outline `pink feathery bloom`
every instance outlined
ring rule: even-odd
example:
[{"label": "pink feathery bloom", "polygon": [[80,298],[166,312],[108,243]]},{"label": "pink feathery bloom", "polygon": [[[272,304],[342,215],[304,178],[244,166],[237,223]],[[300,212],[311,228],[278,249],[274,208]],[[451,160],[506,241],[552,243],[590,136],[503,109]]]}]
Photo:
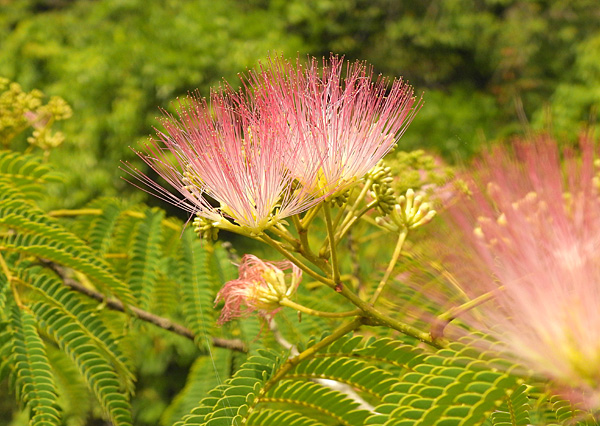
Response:
[{"label": "pink feathery bloom", "polygon": [[[413,97],[413,88],[398,78],[392,82],[380,76],[373,80],[373,70],[362,62],[345,63],[343,59],[331,54],[329,61],[323,60],[322,67],[314,57],[304,68],[298,60],[296,66],[281,58],[272,59],[268,68],[252,73],[249,79],[257,91],[258,101],[266,103],[279,112],[298,151],[293,161],[287,163],[294,176],[305,185],[316,184],[321,191],[326,192],[342,190],[366,174],[385,155],[391,150],[407,128],[421,104]],[[314,161],[315,154],[321,161]],[[316,173],[318,181],[314,182]]]},{"label": "pink feathery bloom", "polygon": [[245,317],[256,311],[267,317],[273,316],[280,308],[279,302],[283,299],[291,297],[295,292],[302,278],[302,271],[290,261],[271,262],[262,260],[252,255],[245,255],[239,267],[239,278],[226,283],[217,295],[215,305],[224,300],[224,303],[218,323],[222,324],[234,318]]},{"label": "pink feathery bloom", "polygon": [[[138,153],[140,157],[182,195],[182,199],[162,187],[140,171],[129,166],[130,173],[149,188],[150,192],[183,209],[219,223],[227,216],[238,225],[260,232],[278,220],[304,211],[318,201],[313,187],[297,185],[287,165],[295,163],[297,155],[294,142],[287,131],[287,124],[282,122],[274,111],[262,103],[262,108],[252,100],[250,95],[227,88],[211,93],[210,104],[198,96],[189,96],[185,102],[179,102],[177,116],[167,115],[163,120],[164,131],[157,130],[158,140],[151,140],[145,153]],[[302,157],[314,169],[311,162],[319,160],[314,154],[311,158]],[[208,201],[207,196],[217,201],[220,205],[216,208]]]},{"label": "pink feathery bloom", "polygon": [[554,390],[588,408],[600,408],[600,195],[598,191],[598,176],[594,161],[594,142],[582,137],[579,150],[567,149],[561,154],[555,141],[542,137],[532,142],[516,142],[513,155],[505,148],[496,149],[477,165],[469,195],[450,208],[449,212],[463,242],[449,248],[448,265],[464,292],[471,300],[483,295],[480,305],[460,316],[463,320],[484,330],[504,344],[515,359],[550,380]]}]

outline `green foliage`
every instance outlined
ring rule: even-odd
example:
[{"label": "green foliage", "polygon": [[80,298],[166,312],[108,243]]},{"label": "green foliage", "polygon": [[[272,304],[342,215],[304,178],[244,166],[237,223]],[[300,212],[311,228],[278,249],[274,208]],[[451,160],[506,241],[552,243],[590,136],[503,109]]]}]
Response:
[{"label": "green foliage", "polygon": [[37,200],[44,196],[45,186],[49,183],[58,180],[58,176],[54,173],[51,173],[51,169],[46,165],[42,164],[38,157],[21,155],[15,152],[7,151],[0,151],[0,183],[6,186],[9,190],[18,192],[20,196],[26,199]]},{"label": "green foliage", "polygon": [[[573,136],[580,128],[582,123],[597,121],[600,97],[594,83],[597,79],[597,22],[600,6],[593,0],[561,1],[484,0],[476,2],[427,0],[418,2],[378,0],[318,0],[307,2],[300,0],[270,0],[259,2],[265,9],[275,12],[293,34],[298,34],[307,45],[307,51],[316,56],[328,55],[330,51],[346,55],[350,59],[365,60],[372,64],[377,72],[396,77],[402,76],[416,86],[418,92],[425,91],[425,104],[401,143],[402,148],[409,149],[427,147],[441,152],[448,158],[469,156],[477,152],[484,142],[527,131],[530,125],[537,129],[548,127],[549,118],[561,135]],[[547,118],[547,105],[551,104],[552,116]]]},{"label": "green foliage", "polygon": [[161,424],[165,426],[169,426],[179,420],[196,406],[199,401],[211,390],[220,384],[220,380],[229,376],[231,360],[232,355],[230,351],[214,348],[210,355],[198,357],[191,367],[186,382],[185,386],[164,412],[161,418]]},{"label": "green foliage", "polygon": [[[360,336],[343,338],[295,363],[292,368],[288,368],[288,355],[269,351],[261,351],[244,363],[232,378],[217,386],[177,425],[248,424],[258,426],[274,425],[276,421],[288,421],[303,425],[453,425],[481,425],[491,416],[492,424],[523,425],[529,421],[527,387],[517,383],[521,380],[506,369],[511,366],[500,360],[489,358],[461,343],[452,344],[450,349],[428,352],[394,339],[374,338],[367,340]],[[307,347],[319,342],[312,340]],[[499,406],[501,411],[493,412]]]},{"label": "green foliage", "polygon": [[[82,425],[96,403],[101,409],[93,414],[105,417],[116,426],[136,424],[132,407],[135,377],[133,367],[143,362],[143,372],[149,371],[149,359],[138,353],[147,333],[132,327],[127,315],[132,307],[155,308],[187,325],[196,337],[197,349],[215,351],[210,347],[210,337],[220,332],[215,326],[216,316],[211,304],[221,283],[219,276],[231,275],[224,250],[219,246],[210,249],[199,242],[190,228],[182,233],[182,223],[165,217],[163,210],[131,207],[111,199],[99,199],[80,211],[54,211],[53,216],[68,218],[61,220],[50,216],[37,206],[54,174],[35,157],[1,151],[0,159],[0,377],[13,376],[10,387],[31,413],[31,423],[37,425]],[[196,397],[212,385],[202,379],[213,362],[210,355],[204,358],[204,368],[197,366],[170,412],[179,417],[197,402]],[[116,316],[79,291],[82,287],[97,292],[98,297],[116,297],[126,312]],[[156,359],[155,370],[169,368],[169,357]],[[189,351],[178,336],[172,344],[182,354]],[[230,372],[229,360],[220,366],[220,373],[225,379]],[[159,413],[147,423],[158,422]],[[160,294],[170,294],[165,300]]]},{"label": "green foliage", "polygon": [[527,385],[522,385],[513,391],[505,402],[507,404],[492,414],[492,426],[526,426],[530,424],[530,417],[529,412],[530,408],[527,393]]},{"label": "green foliage", "polygon": [[53,187],[55,205],[60,199],[60,207],[78,207],[99,195],[136,194],[132,187],[120,180],[117,166],[121,160],[130,160],[141,163],[128,147],[147,137],[160,112],[158,106],[166,106],[177,97],[199,88],[204,96],[224,78],[236,85],[238,72],[254,65],[271,50],[293,55],[302,48],[297,38],[288,36],[283,23],[272,20],[272,15],[260,10],[249,10],[233,0],[214,1],[204,0],[167,1],[157,0],[110,0],[101,2],[75,1],[44,13],[37,13],[33,6],[0,20],[0,74],[20,83],[25,87],[41,87],[45,92],[65,98],[77,112],[77,119],[65,123],[64,130],[68,142],[59,155],[51,155],[51,160],[61,169],[69,169],[67,190],[62,187]]},{"label": "green foliage", "polygon": [[211,247],[206,242],[202,243],[193,233],[188,232],[182,237],[179,261],[180,284],[183,294],[183,310],[190,328],[198,336],[212,335],[216,318],[215,311],[212,307],[218,290],[220,286],[216,278],[216,267]]},{"label": "green foliage", "polygon": [[159,210],[148,210],[144,218],[137,223],[130,236],[131,240],[131,256],[129,259],[128,271],[126,279],[133,292],[136,297],[138,306],[144,309],[148,308],[152,292],[153,292],[158,275],[159,263],[156,261],[159,257],[161,253],[161,223],[164,217],[164,212]]},{"label": "green foliage", "polygon": [[31,424],[43,426],[49,426],[60,425],[56,386],[51,367],[46,354],[44,345],[36,329],[34,317],[28,312],[13,305],[11,309],[11,325],[13,336],[12,343],[13,347],[11,363],[13,367],[12,376],[18,399],[22,401],[32,411]]}]

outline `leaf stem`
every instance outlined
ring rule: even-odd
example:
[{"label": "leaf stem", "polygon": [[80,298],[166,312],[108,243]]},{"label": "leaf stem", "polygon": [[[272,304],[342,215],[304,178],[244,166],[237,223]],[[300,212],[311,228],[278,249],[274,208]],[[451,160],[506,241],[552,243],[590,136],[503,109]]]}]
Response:
[{"label": "leaf stem", "polygon": [[475,308],[480,305],[494,298],[497,292],[505,290],[504,289],[503,285],[494,290],[483,294],[461,305],[452,308],[439,315],[431,327],[431,335],[442,337],[445,327],[453,320],[464,313]]},{"label": "leaf stem", "polygon": [[335,288],[336,283],[330,279],[321,275],[314,271],[306,265],[300,260],[287,250],[279,243],[273,239],[265,233],[263,233],[260,238],[264,242],[276,250],[299,267],[302,271],[316,280],[332,288]]},{"label": "leaf stem", "polygon": [[[86,208],[88,209],[61,209],[55,210],[48,212],[48,215],[52,217],[69,217],[76,216],[95,215],[97,216],[103,213],[103,209]],[[168,220],[164,219],[162,222],[163,226],[171,229],[177,231],[181,231],[181,226],[178,225]],[[141,219],[146,217],[145,213],[137,211],[127,210],[123,213],[131,217],[139,218]]]},{"label": "leaf stem", "polygon": [[342,318],[355,316],[360,315],[362,311],[360,309],[356,309],[351,311],[341,312],[330,312],[315,310],[294,302],[287,298],[283,298],[279,303],[283,306],[286,306],[306,314],[311,315],[327,318]]},{"label": "leaf stem", "polygon": [[329,239],[329,243],[331,258],[331,268],[333,281],[337,284],[335,285],[341,284],[340,277],[340,272],[337,254],[335,234],[335,229],[334,231],[331,215],[331,211],[329,202],[325,201],[323,204],[324,213],[327,230],[327,232]]},{"label": "leaf stem", "polygon": [[320,258],[311,250],[307,234],[307,225],[303,224],[300,219],[298,215],[293,215],[292,219],[297,231],[300,243],[299,247],[296,251],[308,260],[320,268],[323,272],[328,273],[328,269],[327,264],[322,258]]},{"label": "leaf stem", "polygon": [[316,216],[321,206],[321,202],[312,208],[307,211],[305,215],[302,219],[301,222],[303,227],[306,228],[309,226],[312,221]]},{"label": "leaf stem", "polygon": [[392,257],[384,274],[384,275],[372,297],[370,303],[374,305],[385,287],[396,265],[402,250],[403,245],[405,241],[408,232],[408,228],[404,227],[401,231],[394,251]]},{"label": "leaf stem", "polygon": [[320,350],[328,346],[348,333],[360,327],[364,323],[360,317],[342,325],[335,330],[328,336],[307,349],[298,355],[287,360],[272,378],[268,381],[260,392],[259,399],[274,385],[280,380],[294,367],[304,360],[312,356]]},{"label": "leaf stem", "polygon": [[[139,319],[152,324],[158,327],[195,341],[197,337],[192,331],[185,327],[168,319],[129,305],[126,308],[121,301],[107,297],[103,294],[91,288],[87,287],[75,280],[64,276],[62,268],[55,264],[51,263],[47,263],[50,268],[61,278],[66,286],[75,291],[101,303],[108,308],[116,311],[130,314]],[[225,348],[241,352],[248,352],[245,345],[241,340],[235,339],[231,340],[216,337],[212,337],[212,344],[217,347]]]},{"label": "leaf stem", "polygon": [[5,275],[10,286],[16,303],[19,308],[23,309],[24,306],[22,302],[19,294],[16,287],[16,282],[4,258],[0,252],[0,268]]}]

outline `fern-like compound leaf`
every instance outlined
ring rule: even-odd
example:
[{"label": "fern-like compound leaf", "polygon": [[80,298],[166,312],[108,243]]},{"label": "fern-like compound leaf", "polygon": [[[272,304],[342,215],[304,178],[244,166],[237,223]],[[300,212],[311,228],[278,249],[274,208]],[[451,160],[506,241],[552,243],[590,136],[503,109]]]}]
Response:
[{"label": "fern-like compound leaf", "polygon": [[504,361],[485,358],[476,351],[457,343],[448,348],[408,363],[409,370],[399,378],[399,383],[394,386],[391,393],[385,397],[382,404],[376,407],[377,414],[368,419],[367,424],[392,426],[480,426],[490,413],[503,401],[507,392],[516,388],[517,379],[500,366]]},{"label": "fern-like compound leaf", "polygon": [[30,424],[37,426],[60,426],[61,424],[59,408],[57,404],[57,391],[52,370],[46,354],[44,344],[37,332],[35,319],[29,312],[20,309],[13,305],[10,325],[13,333],[12,350],[13,379],[18,399],[31,410],[31,417]]},{"label": "fern-like compound leaf", "polygon": [[45,188],[47,183],[57,181],[58,177],[51,170],[47,165],[43,164],[40,157],[25,155],[17,152],[0,150],[0,181],[6,186],[17,192],[20,197],[29,200],[39,200],[45,193]]},{"label": "fern-like compound leaf", "polygon": [[207,397],[203,399],[197,407],[177,425],[186,426],[196,425],[200,426],[235,425],[244,424],[263,394],[265,385],[286,358],[272,351],[261,351],[259,355],[249,357],[235,375],[224,383],[211,391]]},{"label": "fern-like compound leaf", "polygon": [[193,233],[188,231],[183,234],[181,241],[181,251],[179,259],[179,277],[182,295],[182,302],[186,323],[196,336],[201,337],[212,334],[215,322],[215,310],[212,309],[219,285],[217,278],[213,249],[207,244],[203,244],[195,237]]},{"label": "fern-like compound leaf", "polygon": [[282,380],[272,389],[259,399],[261,403],[285,403],[293,406],[306,407],[316,411],[329,417],[338,424],[346,426],[362,426],[367,418],[371,413],[368,411],[360,408],[360,404],[348,397],[348,395],[341,392],[311,381]]},{"label": "fern-like compound leaf", "polygon": [[246,425],[249,426],[278,426],[282,425],[291,426],[325,426],[321,422],[292,411],[277,410],[271,409],[266,409],[264,410],[256,411],[249,415]]},{"label": "fern-like compound leaf", "polygon": [[131,237],[132,241],[126,280],[130,287],[138,302],[138,306],[144,309],[148,309],[152,292],[155,286],[159,271],[159,265],[158,261],[161,257],[162,252],[161,245],[161,223],[164,217],[164,212],[157,209],[148,209],[143,220],[139,221],[134,229]]},{"label": "fern-like compound leaf", "polygon": [[5,249],[31,255],[49,260],[76,270],[86,275],[103,290],[116,296],[125,304],[133,304],[134,299],[128,287],[111,272],[108,264],[103,260],[80,239],[66,230],[56,222],[34,207],[26,205],[20,199],[11,199],[0,203],[0,227],[7,227],[13,231],[6,236],[1,244]]},{"label": "fern-like compound leaf", "polygon": [[530,424],[530,417],[529,413],[530,407],[527,392],[527,385],[521,385],[511,393],[502,407],[493,413],[491,418],[492,426],[526,426]]},{"label": "fern-like compound leaf", "polygon": [[217,348],[213,348],[210,356],[201,356],[197,358],[192,366],[187,378],[185,386],[180,393],[176,396],[171,404],[164,412],[161,418],[161,423],[165,426],[170,426],[176,421],[180,420],[185,414],[189,413],[208,392],[219,385],[222,380],[227,380],[232,353],[228,350]]},{"label": "fern-like compound leaf", "polygon": [[79,294],[72,291],[56,278],[46,273],[40,272],[35,267],[33,271],[17,270],[15,276],[33,292],[32,297],[34,301],[30,307],[39,327],[47,332],[58,345],[73,361],[111,420],[116,425],[131,425],[131,413],[128,397],[133,391],[133,375],[129,370],[113,336],[100,319],[94,304],[90,303]]}]

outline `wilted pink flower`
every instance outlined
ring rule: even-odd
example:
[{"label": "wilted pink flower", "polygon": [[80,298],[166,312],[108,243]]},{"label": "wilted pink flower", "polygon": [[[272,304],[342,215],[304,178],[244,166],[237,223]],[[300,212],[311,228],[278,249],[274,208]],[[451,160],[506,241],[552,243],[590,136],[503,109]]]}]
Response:
[{"label": "wilted pink flower", "polygon": [[600,202],[594,165],[594,145],[589,139],[582,138],[579,151],[566,150],[562,159],[555,142],[547,138],[541,138],[532,143],[516,142],[514,156],[502,148],[493,151],[478,165],[471,195],[449,209],[465,244],[451,247],[453,261],[449,266],[470,299],[487,293],[493,298],[461,316],[472,324],[487,327],[486,331],[507,345],[511,353],[527,366],[552,380],[556,390],[590,408],[600,408]]},{"label": "wilted pink flower", "polygon": [[[269,68],[252,74],[251,80],[257,89],[259,100],[268,104],[282,116],[282,120],[288,123],[287,129],[298,150],[294,161],[287,163],[294,176],[303,184],[316,185],[324,192],[343,189],[367,173],[389,151],[404,132],[421,105],[414,98],[412,88],[400,80],[394,80],[390,85],[388,80],[380,76],[374,81],[372,69],[362,62],[344,63],[343,59],[332,54],[329,61],[323,60],[322,68],[314,57],[305,69],[298,62],[296,66],[280,58],[272,59]],[[315,154],[320,161],[314,161]]]},{"label": "wilted pink flower", "polygon": [[254,255],[245,255],[239,268],[239,278],[226,283],[218,293],[215,304],[224,301],[224,305],[219,320],[221,324],[234,318],[247,316],[255,311],[267,316],[272,316],[281,308],[279,303],[282,299],[291,297],[295,292],[302,278],[302,271],[290,261],[271,262],[263,261]]},{"label": "wilted pink flower", "polygon": [[[147,147],[147,153],[139,153],[143,160],[185,197],[180,199],[136,169],[129,170],[132,174],[162,198],[191,212],[218,222],[226,215],[240,225],[259,232],[279,219],[304,211],[315,203],[314,188],[293,184],[294,177],[286,165],[294,163],[297,155],[293,141],[275,112],[266,108],[261,110],[247,95],[227,89],[212,93],[210,105],[198,96],[188,97],[187,104],[179,103],[178,117],[168,115],[163,121],[164,131],[157,131],[160,141],[152,140]],[[211,197],[219,203],[219,207],[212,206],[205,196]]]}]

